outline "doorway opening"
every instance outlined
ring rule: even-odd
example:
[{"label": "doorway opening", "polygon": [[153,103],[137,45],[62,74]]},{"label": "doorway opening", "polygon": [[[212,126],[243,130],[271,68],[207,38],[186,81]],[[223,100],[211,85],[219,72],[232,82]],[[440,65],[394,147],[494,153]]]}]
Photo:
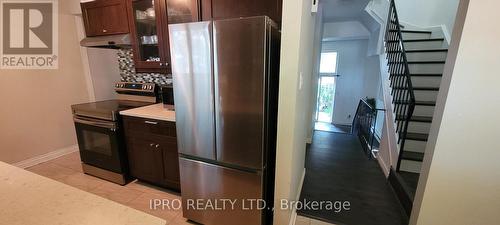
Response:
[{"label": "doorway opening", "polygon": [[331,123],[333,122],[333,109],[334,105],[335,87],[336,82],[335,77],[331,76],[320,76],[318,86],[318,101],[316,113],[316,122]]},{"label": "doorway opening", "polygon": [[322,52],[320,60],[320,72],[318,80],[318,86],[316,110],[315,120],[315,130],[334,132],[346,133],[350,132],[350,127],[346,126],[338,126],[333,123],[334,121],[333,117],[334,115],[335,99],[337,78],[338,76],[338,52]]}]

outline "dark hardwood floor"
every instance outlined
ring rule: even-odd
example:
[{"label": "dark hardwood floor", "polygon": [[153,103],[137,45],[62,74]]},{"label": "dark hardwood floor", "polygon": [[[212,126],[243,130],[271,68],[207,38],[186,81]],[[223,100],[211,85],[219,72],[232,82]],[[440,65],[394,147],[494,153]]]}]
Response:
[{"label": "dark hardwood floor", "polygon": [[332,132],[339,133],[350,133],[351,131],[351,126],[345,125],[339,125],[323,122],[316,122],[315,125],[315,130],[320,131]]},{"label": "dark hardwood floor", "polygon": [[309,147],[306,158],[306,174],[300,199],[310,201],[350,201],[350,209],[336,213],[332,210],[299,210],[297,214],[307,217],[318,219],[335,224],[356,225],[408,225],[408,219],[379,166],[376,160],[370,160],[363,151],[360,143],[357,137],[353,135],[316,131],[312,143]]}]

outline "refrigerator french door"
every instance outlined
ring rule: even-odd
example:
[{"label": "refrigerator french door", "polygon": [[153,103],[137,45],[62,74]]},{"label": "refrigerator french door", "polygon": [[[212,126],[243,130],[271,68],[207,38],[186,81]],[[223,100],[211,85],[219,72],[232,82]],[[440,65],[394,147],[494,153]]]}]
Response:
[{"label": "refrigerator french door", "polygon": [[[183,213],[186,218],[207,225],[253,225],[268,224],[272,216],[274,189],[274,171],[279,59],[279,31],[274,23],[266,16],[169,25],[177,130],[178,144],[180,155],[181,190],[183,202]],[[189,201],[200,200],[205,202],[232,199],[236,201],[234,208],[223,210],[217,210],[193,208]],[[268,208],[264,209],[248,205],[252,200],[265,200]]]}]

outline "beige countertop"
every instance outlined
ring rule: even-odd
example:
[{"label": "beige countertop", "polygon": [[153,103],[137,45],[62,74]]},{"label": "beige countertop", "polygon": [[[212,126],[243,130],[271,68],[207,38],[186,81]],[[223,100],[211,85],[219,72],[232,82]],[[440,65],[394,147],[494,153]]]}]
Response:
[{"label": "beige countertop", "polygon": [[137,117],[167,121],[175,122],[175,111],[169,110],[161,103],[157,104],[156,104],[143,107],[126,110],[120,112],[121,115]]},{"label": "beige countertop", "polygon": [[2,162],[0,162],[0,224],[19,225],[44,225],[53,224],[78,225],[165,225],[167,221],[153,216],[95,195],[38,175]]}]

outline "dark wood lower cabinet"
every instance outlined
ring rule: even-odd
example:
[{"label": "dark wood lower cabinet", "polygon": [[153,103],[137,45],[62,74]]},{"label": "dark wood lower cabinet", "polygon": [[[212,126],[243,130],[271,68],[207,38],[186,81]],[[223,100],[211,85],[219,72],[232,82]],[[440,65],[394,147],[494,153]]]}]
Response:
[{"label": "dark wood lower cabinet", "polygon": [[129,167],[131,175],[134,177],[151,182],[156,182],[161,181],[163,172],[163,154],[161,149],[154,146],[155,140],[148,138],[143,137],[139,137],[139,135],[128,135],[127,140],[127,145],[129,161]]},{"label": "dark wood lower cabinet", "polygon": [[175,123],[169,122],[145,119],[133,117],[123,117],[128,155],[130,175],[140,180],[164,187],[179,191],[180,189],[179,164],[176,136],[172,131],[175,131]]},{"label": "dark wood lower cabinet", "polygon": [[180,186],[179,163],[179,158],[177,148],[177,142],[175,138],[170,138],[159,142],[162,150],[164,162],[163,169],[163,175],[166,187],[170,187],[180,190]]}]

